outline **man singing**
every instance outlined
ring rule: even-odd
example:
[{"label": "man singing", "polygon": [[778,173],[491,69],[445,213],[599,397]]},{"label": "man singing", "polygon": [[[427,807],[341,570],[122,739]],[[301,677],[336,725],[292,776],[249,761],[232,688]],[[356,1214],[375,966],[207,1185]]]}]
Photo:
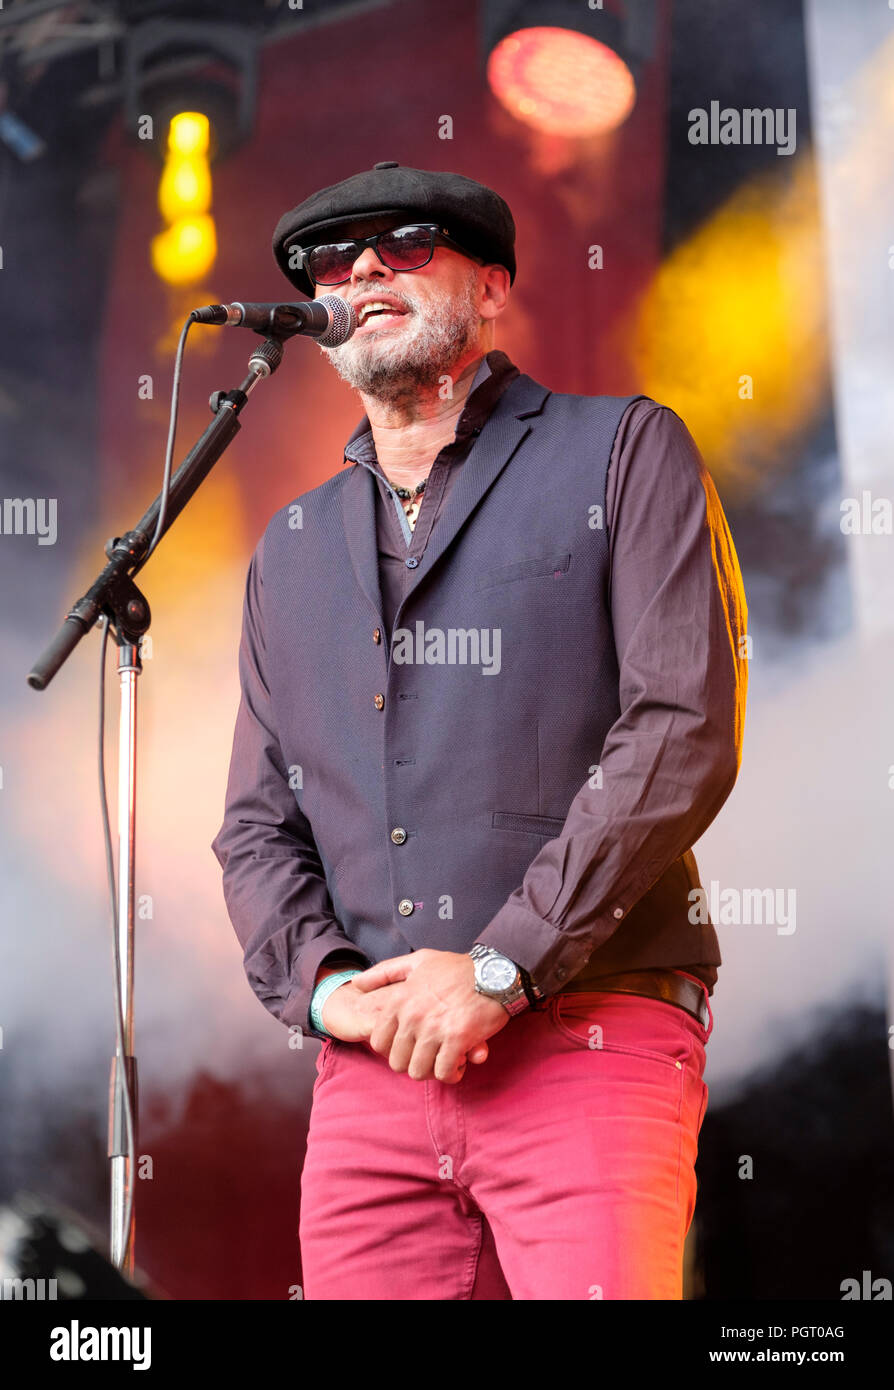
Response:
[{"label": "man singing", "polygon": [[533,381],[493,345],[516,272],[513,215],[495,191],[460,175],[412,169],[387,161],[312,195],[278,222],[273,253],[290,282],[308,296],[340,295],[354,307],[359,327],[343,346],[323,350],[366,412],[346,443],[342,469],[272,517],[250,561],[239,658],[241,689],[223,823],[213,843],[251,988],[276,1018],[321,1040],[301,1194],[300,1234],[305,1296],[313,1300],[681,1299],[683,1245],[695,1207],[697,1142],[709,1093],[702,1077],[720,955],[715,931],[693,905],[700,882],[692,848],[727,799],[738,774],[744,717],[746,607],[736,555],[717,493],[685,424],[650,398],[563,395]]}]

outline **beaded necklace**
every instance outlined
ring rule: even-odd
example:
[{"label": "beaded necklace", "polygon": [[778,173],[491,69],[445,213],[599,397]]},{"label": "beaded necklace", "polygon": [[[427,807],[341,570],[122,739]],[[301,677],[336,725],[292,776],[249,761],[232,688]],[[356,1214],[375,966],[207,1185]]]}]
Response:
[{"label": "beaded necklace", "polygon": [[[395,493],[402,501],[411,529],[414,529],[421,507],[421,496],[425,488],[427,479],[424,479],[412,490],[389,483]],[[409,501],[410,505],[406,506]]]}]

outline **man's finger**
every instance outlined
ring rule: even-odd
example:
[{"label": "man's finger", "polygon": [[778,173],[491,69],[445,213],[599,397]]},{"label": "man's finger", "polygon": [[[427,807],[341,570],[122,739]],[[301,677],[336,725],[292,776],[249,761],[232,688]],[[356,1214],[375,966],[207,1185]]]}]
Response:
[{"label": "man's finger", "polygon": [[394,1038],[398,1029],[398,1019],[391,1014],[378,1020],[371,1030],[368,1041],[372,1050],[380,1055],[388,1057],[390,1053]]},{"label": "man's finger", "polygon": [[382,961],[352,977],[351,983],[357,988],[365,992],[405,980],[413,967],[412,955],[406,955]]},{"label": "man's finger", "polygon": [[411,1079],[419,1081],[430,1079],[434,1074],[434,1065],[440,1046],[440,1039],[435,1039],[426,1042],[417,1041],[408,1065],[408,1075]]},{"label": "man's finger", "polygon": [[467,1067],[467,1055],[465,1050],[454,1043],[449,1045],[443,1042],[435,1060],[434,1073],[435,1079],[443,1082],[454,1083],[461,1080]]},{"label": "man's finger", "polygon": [[394,1035],[388,1057],[388,1062],[391,1069],[397,1072],[406,1072],[408,1068],[416,1046],[416,1039],[415,1034],[406,1030],[401,1030],[399,1026]]}]

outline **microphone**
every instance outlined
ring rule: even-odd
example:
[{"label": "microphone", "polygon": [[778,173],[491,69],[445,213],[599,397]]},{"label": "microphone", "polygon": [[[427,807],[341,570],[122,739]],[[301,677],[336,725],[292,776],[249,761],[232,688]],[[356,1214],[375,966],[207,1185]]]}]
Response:
[{"label": "microphone", "polygon": [[295,303],[240,303],[207,305],[191,311],[190,320],[201,324],[245,327],[263,335],[283,339],[298,335],[313,337],[322,347],[336,347],[347,341],[357,329],[357,319],[353,306],[339,296],[325,295],[318,300]]}]

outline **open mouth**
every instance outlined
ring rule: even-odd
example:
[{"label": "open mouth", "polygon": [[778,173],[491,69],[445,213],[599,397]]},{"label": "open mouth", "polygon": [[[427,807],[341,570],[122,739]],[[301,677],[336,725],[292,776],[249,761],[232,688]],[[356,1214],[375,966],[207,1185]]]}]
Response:
[{"label": "open mouth", "polygon": [[391,324],[406,316],[406,311],[395,303],[385,300],[368,300],[356,308],[358,324],[358,332],[371,329],[375,326],[382,327]]}]

